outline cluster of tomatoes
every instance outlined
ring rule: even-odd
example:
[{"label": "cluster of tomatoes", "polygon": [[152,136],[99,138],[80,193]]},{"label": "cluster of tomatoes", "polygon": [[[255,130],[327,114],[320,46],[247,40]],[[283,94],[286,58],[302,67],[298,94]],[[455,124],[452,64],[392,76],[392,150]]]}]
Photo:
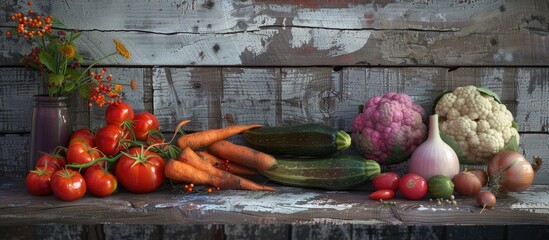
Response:
[{"label": "cluster of tomatoes", "polygon": [[26,180],[26,187],[31,194],[39,196],[53,194],[60,199],[67,201],[80,199],[87,193],[99,197],[108,196],[115,192],[119,183],[130,192],[139,193],[148,193],[158,188],[164,181],[165,158],[169,157],[170,151],[174,151],[173,146],[166,143],[164,138],[160,132],[157,118],[149,112],[142,112],[135,114],[132,107],[124,102],[118,101],[109,105],[105,112],[105,124],[95,134],[88,129],[80,129],[72,133],[68,147],[59,146],[54,153],[45,153],[40,156],[36,164],[36,168],[28,173]]},{"label": "cluster of tomatoes", "polygon": [[375,190],[369,196],[370,199],[379,200],[388,200],[394,197],[397,192],[400,192],[403,197],[409,200],[418,200],[423,198],[428,194],[433,199],[442,200],[440,199],[453,200],[454,192],[465,197],[476,196],[481,192],[481,188],[487,185],[488,177],[487,173],[482,169],[468,169],[459,173],[452,178],[442,175],[436,175],[426,179],[419,175],[414,173],[408,173],[401,176],[394,172],[385,172],[378,175],[372,180],[372,186]]},{"label": "cluster of tomatoes", "polygon": [[400,192],[404,198],[412,200],[417,200],[422,198],[426,195],[427,191],[427,182],[424,178],[419,175],[413,173],[409,173],[402,176],[394,172],[386,172],[378,175],[372,180],[372,185],[375,191],[369,195],[369,198],[376,200],[388,200],[394,197],[397,191],[401,191]]}]

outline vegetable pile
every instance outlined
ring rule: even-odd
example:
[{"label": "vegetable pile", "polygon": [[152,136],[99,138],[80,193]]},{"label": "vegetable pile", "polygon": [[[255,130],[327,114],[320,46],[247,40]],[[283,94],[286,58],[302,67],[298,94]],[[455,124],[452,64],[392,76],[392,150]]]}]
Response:
[{"label": "vegetable pile", "polygon": [[[435,99],[435,106],[429,118],[427,139],[426,114],[422,107],[413,103],[407,94],[389,93],[369,99],[363,109],[354,119],[351,134],[320,123],[307,123],[290,126],[267,127],[255,124],[230,126],[182,134],[179,130],[191,120],[181,121],[176,128],[173,138],[169,141],[161,134],[157,118],[149,112],[135,113],[129,104],[120,101],[110,104],[105,113],[105,124],[95,134],[88,129],[80,129],[74,132],[67,147],[60,146],[52,153],[45,153],[39,158],[35,169],[29,172],[26,181],[28,191],[34,195],[41,196],[53,194],[64,201],[76,200],[88,193],[99,198],[114,194],[118,185],[133,193],[148,193],[156,190],[168,179],[174,184],[184,184],[187,193],[200,184],[209,190],[234,189],[257,191],[275,191],[274,187],[253,182],[248,176],[262,176],[275,183],[297,187],[336,190],[349,190],[371,181],[372,192],[367,196],[372,200],[385,201],[397,197],[418,201],[428,197],[440,204],[443,200],[456,205],[456,198],[475,198],[482,210],[495,207],[496,199],[500,194],[524,191],[530,187],[541,164],[541,158],[535,157],[532,165],[517,151],[519,138],[514,118],[495,94],[487,89],[467,85],[445,93]],[[408,171],[401,176],[395,172],[381,172],[381,165],[395,164],[407,160]],[[247,145],[236,144],[226,139],[241,134]],[[486,164],[482,168],[460,170],[464,163]],[[361,153],[355,156],[345,151],[352,145]],[[176,144],[170,143],[178,136]]]},{"label": "vegetable pile", "polygon": [[[261,125],[240,126],[236,125],[218,129],[213,129],[181,135],[175,146],[166,140],[159,128],[158,120],[152,113],[146,112],[135,113],[130,105],[121,101],[110,103],[105,112],[105,124],[94,133],[88,129],[79,129],[72,134],[68,146],[58,146],[53,153],[45,153],[40,156],[34,169],[27,174],[26,187],[31,194],[41,196],[53,194],[61,200],[72,201],[82,198],[86,193],[98,197],[106,197],[116,192],[119,184],[128,191],[140,194],[153,192],[165,183],[166,177],[176,183],[185,183],[186,191],[192,191],[195,184],[201,184],[208,187],[208,191],[226,189],[234,189],[274,191],[272,187],[260,185],[241,176],[242,175],[257,175],[259,170],[269,170],[277,166],[276,159],[268,154],[256,151],[250,148],[230,143],[224,139]],[[178,135],[180,129],[190,120],[183,120],[177,127],[172,140]]]}]

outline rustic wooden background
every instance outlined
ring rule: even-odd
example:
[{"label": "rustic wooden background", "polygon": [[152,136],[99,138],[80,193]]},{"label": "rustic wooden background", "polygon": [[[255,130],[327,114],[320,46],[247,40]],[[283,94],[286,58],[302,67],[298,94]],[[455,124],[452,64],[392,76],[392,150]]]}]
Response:
[{"label": "rustic wooden background", "polygon": [[[371,1],[255,0],[227,1],[198,0],[170,1],[156,0],[120,1],[36,0],[31,8],[35,11],[49,13],[84,33],[78,43],[88,61],[113,51],[112,37],[121,40],[132,53],[130,61],[120,57],[110,58],[102,63],[120,81],[138,80],[139,88],[135,91],[127,90],[124,99],[138,111],[150,111],[158,117],[163,131],[170,132],[179,120],[192,119],[184,130],[192,131],[221,127],[231,123],[259,123],[270,126],[309,122],[322,122],[349,131],[360,105],[371,97],[391,91],[406,93],[426,109],[431,109],[434,97],[444,90],[470,84],[487,87],[499,94],[518,121],[521,139],[520,149],[530,161],[535,154],[549,160],[549,2],[545,0],[509,0]],[[0,176],[20,177],[26,175],[31,121],[31,96],[42,91],[36,82],[34,73],[26,70],[19,64],[19,58],[29,50],[25,42],[6,39],[2,33],[0,41]],[[71,103],[74,128],[87,127],[96,129],[103,125],[103,108],[88,109],[85,102],[74,97]],[[29,10],[25,1],[1,1],[0,32],[4,32],[13,24],[7,20],[11,13]],[[535,184],[549,184],[549,165],[546,164],[536,176]]]}]

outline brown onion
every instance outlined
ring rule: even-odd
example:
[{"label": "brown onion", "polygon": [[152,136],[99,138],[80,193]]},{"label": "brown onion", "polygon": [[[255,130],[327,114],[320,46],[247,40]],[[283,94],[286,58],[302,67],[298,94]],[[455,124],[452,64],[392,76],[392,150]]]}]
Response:
[{"label": "brown onion", "polygon": [[467,171],[477,176],[481,182],[481,185],[484,186],[487,184],[488,180],[488,176],[485,170],[481,169],[470,169]]},{"label": "brown onion", "polygon": [[527,161],[523,155],[518,152],[509,150],[502,150],[493,157],[488,166],[488,174],[491,180],[491,183],[501,192],[518,192],[526,190],[532,184],[534,177],[534,171],[531,164]]},{"label": "brown onion", "polygon": [[480,191],[482,187],[482,184],[480,179],[474,174],[469,171],[464,171],[459,173],[451,180],[454,184],[454,190],[458,193],[463,196],[473,196],[477,195]]}]

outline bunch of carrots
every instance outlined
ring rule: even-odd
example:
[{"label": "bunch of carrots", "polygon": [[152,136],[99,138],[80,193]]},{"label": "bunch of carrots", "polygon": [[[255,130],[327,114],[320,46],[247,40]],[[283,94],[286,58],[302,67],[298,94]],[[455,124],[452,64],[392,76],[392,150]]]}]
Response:
[{"label": "bunch of carrots", "polygon": [[212,129],[186,134],[178,138],[177,144],[181,151],[176,159],[170,159],[166,165],[165,170],[165,176],[173,181],[211,186],[220,189],[237,189],[259,191],[275,191],[272,187],[261,185],[241,176],[244,175],[256,175],[260,171],[270,170],[276,168],[277,162],[273,156],[242,145],[235,144],[226,140],[228,138],[254,128],[261,127],[261,125],[234,125],[216,129]]}]

